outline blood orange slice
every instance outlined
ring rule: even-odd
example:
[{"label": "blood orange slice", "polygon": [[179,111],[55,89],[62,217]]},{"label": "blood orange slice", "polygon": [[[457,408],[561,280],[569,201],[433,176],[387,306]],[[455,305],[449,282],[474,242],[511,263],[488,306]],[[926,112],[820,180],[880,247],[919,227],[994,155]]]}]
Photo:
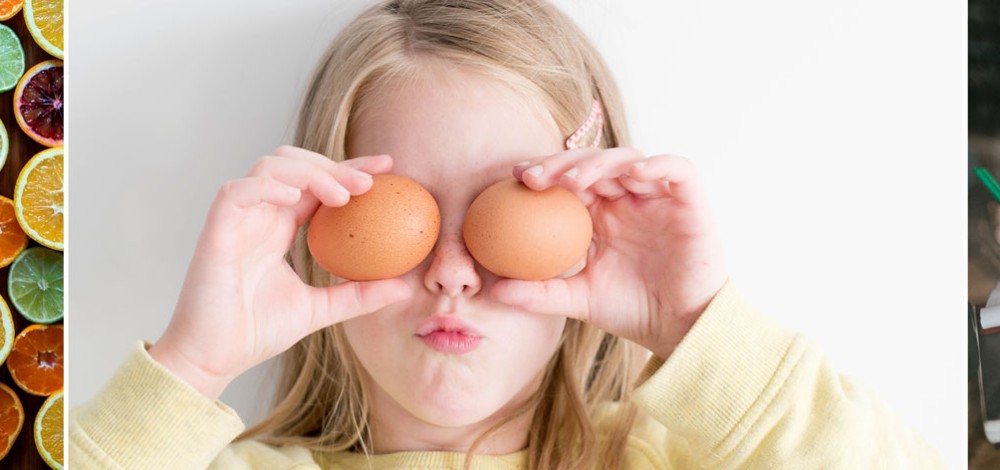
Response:
[{"label": "blood orange slice", "polygon": [[34,66],[24,73],[16,87],[14,95],[14,111],[19,126],[29,137],[43,145],[51,147],[63,145],[63,115],[64,111],[63,90],[63,62],[59,60],[48,60]]}]

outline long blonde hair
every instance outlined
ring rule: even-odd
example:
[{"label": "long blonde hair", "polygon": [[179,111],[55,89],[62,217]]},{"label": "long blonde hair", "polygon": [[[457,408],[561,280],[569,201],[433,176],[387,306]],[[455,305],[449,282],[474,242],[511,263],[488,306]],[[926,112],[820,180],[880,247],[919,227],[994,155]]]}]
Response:
[{"label": "long blonde hair", "polygon": [[[296,133],[295,145],[321,153],[339,161],[345,159],[350,126],[366,96],[377,92],[388,79],[404,76],[424,58],[442,59],[505,81],[553,117],[563,135],[568,136],[586,119],[595,98],[605,111],[602,147],[629,145],[620,95],[603,60],[581,30],[569,18],[543,0],[389,0],[368,9],[342,30],[326,53],[304,97]],[[543,384],[520,412],[533,412],[527,448],[529,468],[552,469],[593,467],[616,468],[621,464],[625,442],[637,411],[626,399],[646,354],[638,346],[571,319],[565,328],[559,349],[546,366]],[[322,452],[348,450],[370,452],[371,442],[368,425],[368,405],[360,365],[344,338],[342,328],[337,325],[309,335],[283,354],[283,369],[271,415],[243,435],[276,445],[295,445]],[[289,254],[289,261],[306,283],[328,286],[333,281],[311,258],[303,240],[302,229]],[[619,410],[614,424],[596,429],[592,420],[597,408],[611,403]],[[467,467],[473,461],[474,448],[504,423],[482,435],[466,458]]]}]

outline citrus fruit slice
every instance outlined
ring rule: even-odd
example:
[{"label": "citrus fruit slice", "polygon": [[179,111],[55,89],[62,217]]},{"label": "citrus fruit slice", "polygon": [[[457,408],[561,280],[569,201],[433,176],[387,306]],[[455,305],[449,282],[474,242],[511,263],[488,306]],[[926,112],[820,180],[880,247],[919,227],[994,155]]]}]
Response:
[{"label": "citrus fruit slice", "polygon": [[33,247],[23,251],[10,267],[8,274],[8,292],[15,309],[25,318],[34,323],[48,324],[60,320],[63,316],[63,254],[43,247]]},{"label": "citrus fruit slice", "polygon": [[36,416],[34,426],[34,438],[37,449],[40,455],[51,468],[59,470],[63,469],[63,432],[64,412],[63,391],[59,390],[44,401]]},{"label": "citrus fruit slice", "polygon": [[0,458],[5,457],[12,448],[22,428],[25,418],[24,409],[15,391],[5,384],[0,383]]},{"label": "citrus fruit slice", "polygon": [[19,174],[15,185],[14,196],[15,215],[19,224],[27,235],[42,245],[57,250],[62,250],[64,246],[64,223],[63,158],[64,154],[63,147],[56,147],[39,152],[26,163]]},{"label": "citrus fruit slice", "polygon": [[30,394],[41,396],[49,396],[63,388],[63,328],[62,324],[52,325],[39,325],[35,324],[27,327],[16,336],[7,363],[12,379],[21,389]]},{"label": "citrus fruit slice", "polygon": [[63,0],[24,0],[23,8],[26,25],[35,42],[44,50],[56,58],[63,59]]},{"label": "citrus fruit slice", "polygon": [[48,60],[35,65],[22,75],[17,85],[13,97],[15,116],[19,126],[30,138],[43,145],[50,147],[62,145],[64,132],[63,123],[64,106],[63,95],[63,62],[58,60]]},{"label": "citrus fruit slice", "polygon": [[[0,296],[0,343],[0,363],[6,360],[12,348],[14,341],[14,332],[15,328],[13,322],[13,316],[6,302]],[[3,438],[0,438],[1,443]]]},{"label": "citrus fruit slice", "polygon": [[27,244],[28,238],[20,226],[16,218],[14,203],[11,199],[0,196],[0,267],[7,266],[12,263],[21,252],[26,248]]},{"label": "citrus fruit slice", "polygon": [[9,151],[9,138],[6,127],[1,120],[0,123],[0,168],[4,167]]},{"label": "citrus fruit slice", "polygon": [[[14,88],[25,71],[25,55],[20,40],[14,31],[5,25],[0,25],[0,92],[5,92]],[[0,1],[0,14],[2,12],[6,2]]]},{"label": "citrus fruit slice", "polygon": [[0,0],[0,21],[5,21],[11,18],[21,11],[25,0]]}]

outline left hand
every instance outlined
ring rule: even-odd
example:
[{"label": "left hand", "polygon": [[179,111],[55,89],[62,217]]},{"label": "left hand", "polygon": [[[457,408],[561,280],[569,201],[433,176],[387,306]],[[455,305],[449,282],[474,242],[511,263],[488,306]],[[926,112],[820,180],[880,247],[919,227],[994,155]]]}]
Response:
[{"label": "left hand", "polygon": [[722,250],[693,165],[686,158],[670,155],[645,156],[630,148],[595,149],[588,148],[566,151],[514,168],[513,175],[535,191],[558,185],[575,192],[589,209],[593,221],[594,237],[583,270],[573,276],[537,282],[503,279],[493,285],[491,295],[495,300],[533,312],[561,315],[591,323],[605,331],[644,346],[663,360],[670,355],[727,280]]}]

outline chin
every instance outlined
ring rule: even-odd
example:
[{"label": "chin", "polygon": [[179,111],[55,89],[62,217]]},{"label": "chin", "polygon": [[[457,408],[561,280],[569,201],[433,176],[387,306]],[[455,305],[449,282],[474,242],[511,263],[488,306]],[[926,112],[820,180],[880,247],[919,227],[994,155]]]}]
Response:
[{"label": "chin", "polygon": [[423,421],[436,426],[445,427],[460,427],[472,425],[486,420],[495,415],[504,408],[508,401],[492,394],[487,390],[442,390],[433,387],[422,389],[411,396],[407,407],[412,414]]}]

